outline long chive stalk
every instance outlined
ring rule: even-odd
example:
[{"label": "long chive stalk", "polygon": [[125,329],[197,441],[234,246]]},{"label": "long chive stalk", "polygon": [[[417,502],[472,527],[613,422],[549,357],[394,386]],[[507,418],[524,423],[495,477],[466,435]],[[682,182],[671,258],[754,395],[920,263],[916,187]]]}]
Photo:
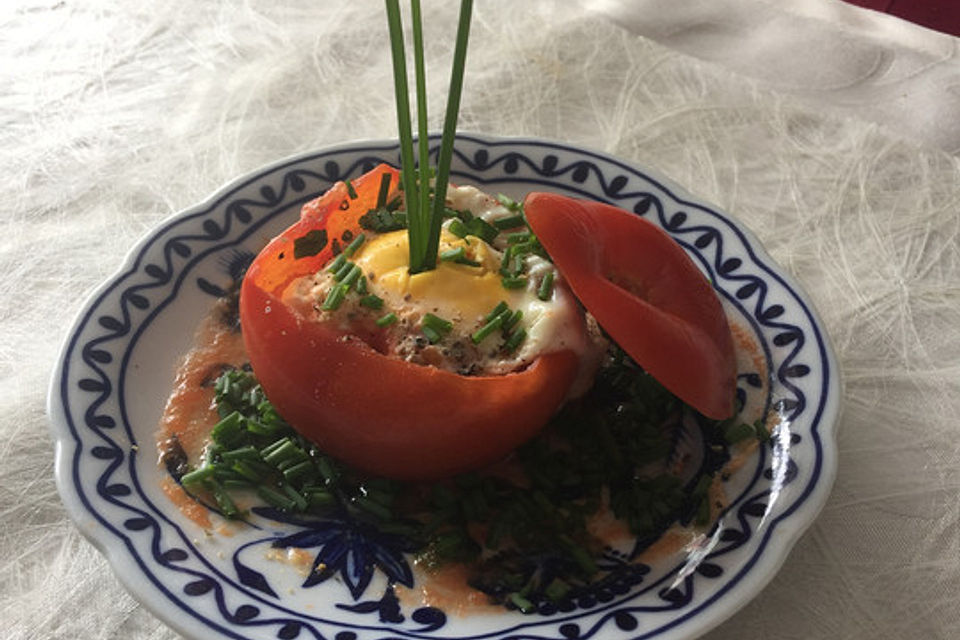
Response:
[{"label": "long chive stalk", "polygon": [[425,264],[427,269],[435,268],[439,244],[440,227],[442,222],[454,142],[461,98],[473,2],[472,0],[462,0],[461,3],[454,55],[440,151],[438,158],[437,175],[434,190],[434,199],[431,225],[426,249]]},{"label": "long chive stalk", "polygon": [[434,201],[431,209],[430,194],[429,140],[427,129],[426,81],[423,49],[420,0],[411,0],[418,117],[419,173],[419,188],[417,184],[417,168],[415,164],[403,38],[398,0],[386,0],[387,13],[391,44],[403,181],[407,211],[407,223],[409,243],[410,272],[415,273],[436,268],[440,231],[442,222],[464,75],[467,45],[473,0],[462,0],[442,138],[434,191]]},{"label": "long chive stalk", "polygon": [[422,248],[425,244],[424,231],[420,216],[414,214],[417,200],[416,182],[411,123],[403,33],[398,0],[386,0],[386,8],[390,38],[395,90],[395,96],[400,144],[403,185],[408,212],[408,228],[410,251],[411,256],[422,254]]},{"label": "long chive stalk", "polygon": [[[428,122],[426,78],[420,4],[419,0],[411,0],[411,10],[413,25],[414,53],[417,102],[418,130],[418,140],[419,148],[417,160],[419,167],[419,176],[417,209],[421,220],[422,228],[433,229],[429,219],[430,211],[429,207],[430,177]],[[411,256],[411,265],[418,264],[423,266],[425,271],[435,266],[420,256]],[[429,252],[430,242],[428,238],[422,250]]]}]

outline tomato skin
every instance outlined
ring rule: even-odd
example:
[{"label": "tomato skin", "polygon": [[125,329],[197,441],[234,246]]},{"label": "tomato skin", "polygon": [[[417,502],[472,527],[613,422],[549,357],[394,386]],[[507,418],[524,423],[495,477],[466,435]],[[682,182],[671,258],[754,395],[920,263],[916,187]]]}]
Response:
[{"label": "tomato skin", "polygon": [[301,220],[271,242],[253,262],[241,286],[240,311],[245,346],[254,372],[274,406],[294,428],[329,453],[358,468],[380,475],[405,480],[437,479],[493,463],[536,434],[562,403],[578,369],[578,358],[571,350],[542,355],[525,370],[502,376],[467,377],[385,356],[361,339],[329,324],[311,319],[283,301],[283,291],[297,277],[318,271],[331,255],[328,247],[316,257],[292,260],[293,240],[314,229],[327,229],[331,241],[375,204],[381,174],[387,170],[395,180],[397,171],[383,165],[353,182],[359,199],[349,201],[347,211],[340,208],[347,195],[342,183],[304,208]]},{"label": "tomato skin", "polygon": [[[271,241],[258,255],[248,270],[245,279],[254,280],[260,288],[271,293],[280,294],[294,279],[319,271],[333,256],[334,239],[343,246],[342,236],[345,231],[355,234],[360,232],[359,218],[369,210],[376,207],[382,175],[387,174],[391,180],[390,199],[396,195],[399,184],[399,171],[383,163],[352,182],[357,195],[357,199],[350,198],[345,183],[339,182],[321,196],[305,204],[301,210],[300,220]],[[326,233],[327,244],[317,255],[295,259],[295,240],[314,230]]]},{"label": "tomato skin", "polygon": [[250,281],[243,282],[241,316],[247,350],[254,372],[272,402],[289,423],[327,452],[371,473],[402,479],[434,479],[481,467],[500,459],[535,434],[559,407],[576,372],[577,359],[570,350],[544,355],[522,372],[501,376],[469,377],[384,356],[355,336],[344,335],[330,325],[307,320]]},{"label": "tomato skin", "polygon": [[734,413],[736,362],[730,328],[716,293],[689,256],[673,239],[658,227],[636,215],[607,204],[579,200],[554,194],[530,193],[523,203],[529,224],[580,301],[606,332],[641,366],[676,396],[709,418],[726,419]]}]

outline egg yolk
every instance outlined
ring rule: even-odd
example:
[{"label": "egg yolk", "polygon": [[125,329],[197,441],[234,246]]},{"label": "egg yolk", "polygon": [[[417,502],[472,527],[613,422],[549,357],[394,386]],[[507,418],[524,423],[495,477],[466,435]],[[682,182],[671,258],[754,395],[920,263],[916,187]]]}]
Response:
[{"label": "egg yolk", "polygon": [[400,308],[412,302],[421,310],[431,312],[451,321],[470,322],[484,316],[503,300],[512,308],[519,306],[525,297],[523,290],[507,290],[502,285],[499,272],[501,255],[481,240],[471,236],[461,238],[444,229],[440,236],[439,253],[462,247],[467,258],[479,266],[438,260],[436,269],[415,274],[409,274],[409,248],[407,231],[399,231],[383,234],[367,241],[353,259],[371,283],[393,308]]}]

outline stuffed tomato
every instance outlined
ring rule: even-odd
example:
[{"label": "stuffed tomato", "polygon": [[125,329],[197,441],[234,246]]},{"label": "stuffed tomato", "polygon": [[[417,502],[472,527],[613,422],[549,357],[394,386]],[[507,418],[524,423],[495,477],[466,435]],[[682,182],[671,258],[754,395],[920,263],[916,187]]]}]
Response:
[{"label": "stuffed tomato", "polygon": [[362,470],[400,479],[432,479],[494,463],[534,435],[571,394],[585,390],[602,355],[602,340],[589,330],[585,316],[524,224],[522,216],[472,188],[451,189],[448,194],[449,214],[440,238],[440,259],[435,270],[411,275],[406,264],[407,244],[396,171],[383,164],[350,184],[341,183],[303,208],[300,220],[267,245],[250,267],[241,286],[240,313],[245,345],[253,371],[279,413],[297,430],[327,452]]}]

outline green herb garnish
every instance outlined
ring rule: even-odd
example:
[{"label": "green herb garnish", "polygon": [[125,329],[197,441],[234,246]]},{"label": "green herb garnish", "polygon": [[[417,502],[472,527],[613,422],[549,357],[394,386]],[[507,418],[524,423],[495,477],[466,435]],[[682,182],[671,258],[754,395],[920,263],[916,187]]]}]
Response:
[{"label": "green herb garnish", "polygon": [[398,0],[386,0],[386,5],[392,57],[401,162],[401,175],[407,211],[407,225],[409,240],[410,273],[416,273],[434,269],[436,265],[441,224],[444,216],[446,194],[463,82],[466,54],[473,0],[461,0],[461,6],[443,129],[431,205],[429,155],[427,128],[426,88],[420,5],[419,0],[411,0],[414,42],[414,59],[418,114],[419,165],[415,164],[403,33]]},{"label": "green herb garnish", "polygon": [[348,192],[348,197],[351,199],[357,199],[358,195],[350,180],[345,178],[344,182]]},{"label": "green herb garnish", "polygon": [[397,322],[398,318],[394,312],[390,312],[381,317],[376,321],[376,325],[381,328],[384,327],[389,326]]},{"label": "green herb garnish", "polygon": [[382,308],[385,300],[374,294],[367,294],[360,299],[359,303],[360,305],[374,310],[378,310]]},{"label": "green herb garnish", "polygon": [[551,298],[553,290],[553,285],[555,276],[554,271],[551,270],[545,275],[540,284],[537,294],[539,299],[543,301],[547,301]]},{"label": "green herb garnish", "polygon": [[525,287],[528,281],[526,277],[508,276],[501,279],[502,286],[507,289],[520,289]]},{"label": "green herb garnish", "polygon": [[355,237],[353,239],[348,246],[344,249],[343,253],[348,257],[352,257],[361,246],[365,240],[365,236],[362,232]]},{"label": "green herb garnish", "polygon": [[501,231],[516,228],[526,223],[523,215],[515,215],[506,218],[502,218],[494,221],[494,226]]},{"label": "green herb garnish", "polygon": [[321,308],[324,311],[333,311],[339,308],[343,302],[349,289],[349,286],[343,283],[339,283],[331,288],[324,302],[322,303]]},{"label": "green herb garnish", "polygon": [[312,230],[306,233],[305,235],[294,240],[294,259],[300,259],[306,257],[311,257],[318,254],[326,247],[328,239],[327,232],[324,228],[323,230]]}]

